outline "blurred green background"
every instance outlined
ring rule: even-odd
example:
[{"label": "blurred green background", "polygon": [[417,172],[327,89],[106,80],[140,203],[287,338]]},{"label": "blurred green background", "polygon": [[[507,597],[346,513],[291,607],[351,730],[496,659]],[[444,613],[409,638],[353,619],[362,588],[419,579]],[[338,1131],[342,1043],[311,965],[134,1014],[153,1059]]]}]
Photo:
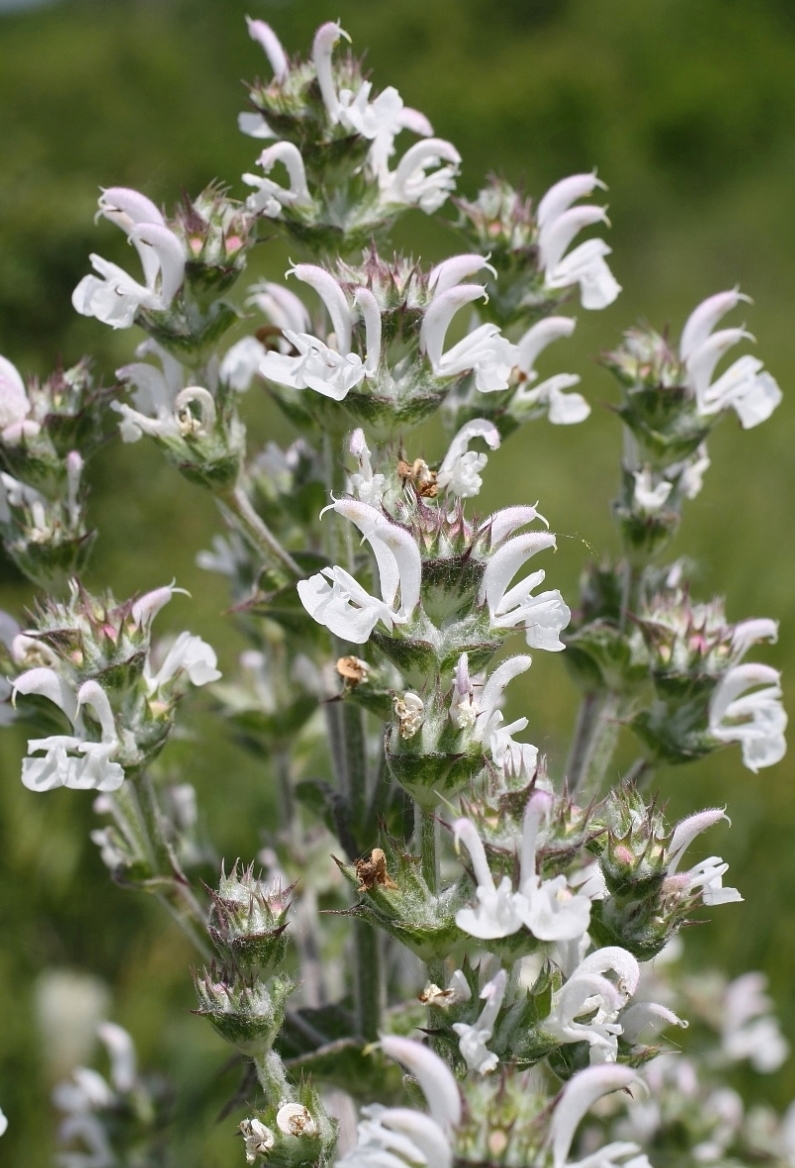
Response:
[{"label": "blurred green background", "polygon": [[[99,185],[130,185],[167,204],[219,177],[242,194],[238,176],[251,165],[259,147],[235,131],[245,95],[239,80],[268,70],[245,31],[244,14],[271,20],[289,51],[307,51],[316,24],[339,16],[359,51],[366,49],[378,88],[393,83],[464,155],[461,190],[471,195],[491,169],[538,194],[559,177],[596,166],[610,187],[612,266],[625,291],[609,311],[579,315],[577,332],[540,369],[579,372],[595,413],[581,428],[533,425],[490,462],[482,507],[539,499],[561,543],[549,577],[571,597],[588,550],[613,547],[608,507],[618,474],[619,428],[603,404],[616,398],[610,379],[592,360],[639,317],[678,330],[688,311],[704,296],[737,283],[755,299],[746,317],[766,364],[785,390],[785,402],[769,423],[747,434],[728,419],[711,442],[713,465],[702,494],[690,508],[676,549],[699,559],[701,595],[726,592],[731,618],[767,614],[781,619],[781,641],[764,658],[795,677],[795,594],[792,514],[795,495],[795,8],[790,0],[336,0],[332,7],[308,0],[66,0],[0,15],[0,350],[23,370],[42,372],[89,352],[106,375],[131,354],[136,338],[74,315],[69,299],[93,249],[124,264],[129,253],[115,228],[92,224]],[[0,1103],[12,1119],[0,1160],[33,1168],[52,1162],[48,1067],[33,1021],[34,980],[47,967],[94,972],[113,986],[114,1017],[134,1033],[143,1062],[176,1076],[182,1165],[232,1166],[243,1159],[229,1120],[219,1128],[198,1103],[208,1092],[220,1101],[235,1085],[235,1073],[220,1073],[228,1052],[191,1013],[191,951],[153,903],[112,887],[87,836],[93,822],[90,796],[69,791],[31,794],[18,781],[22,736],[12,730],[0,734]],[[724,854],[747,901],[687,935],[693,963],[766,970],[790,1040],[795,1040],[795,753],[773,770],[753,777],[730,750],[701,765],[658,775],[673,815],[724,802],[734,822],[704,845]],[[92,466],[93,509],[101,534],[88,583],[123,596],[176,578],[194,597],[172,602],[160,625],[205,634],[229,666],[240,644],[224,618],[224,582],[196,570],[193,559],[219,525],[209,499],[177,476],[150,445],[112,443]],[[252,858],[271,812],[271,797],[255,766],[203,719],[193,718],[197,747],[185,777],[196,784],[220,852]],[[532,738],[559,766],[573,721],[575,693],[559,657],[538,655],[528,682],[513,704],[530,718]],[[400,226],[399,243],[433,260],[456,249],[455,235],[415,214]],[[795,1064],[775,1077],[745,1081],[748,1094],[786,1104],[795,1094]],[[252,390],[245,406],[257,437],[288,438],[287,427]],[[30,591],[8,564],[1,564],[0,604],[20,615]],[[277,242],[261,247],[256,275],[282,276],[288,251]]]}]

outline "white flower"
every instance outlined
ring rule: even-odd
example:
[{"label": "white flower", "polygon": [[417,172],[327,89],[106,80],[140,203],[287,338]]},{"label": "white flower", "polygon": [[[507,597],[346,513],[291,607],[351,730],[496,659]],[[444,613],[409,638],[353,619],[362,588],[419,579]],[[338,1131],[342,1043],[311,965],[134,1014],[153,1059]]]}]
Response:
[{"label": "white flower", "polygon": [[[531,776],[536,766],[538,753],[537,748],[529,744],[515,742],[512,736],[528,727],[528,719],[523,717],[505,726],[501,707],[503,690],[512,679],[530,668],[531,660],[530,656],[516,656],[501,663],[482,687],[479,697],[475,701],[474,692],[469,699],[469,704],[475,711],[473,739],[490,752],[495,765],[518,772],[524,767]],[[466,674],[468,679],[468,666],[466,662],[459,662]],[[463,684],[464,672],[456,682]]]},{"label": "white flower", "polygon": [[[454,187],[461,157],[451,143],[431,137],[432,128],[423,114],[405,106],[399,92],[390,86],[371,101],[372,84],[363,80],[357,91],[343,89],[337,92],[332,69],[332,52],[341,37],[350,39],[338,23],[329,22],[319,28],[314,39],[313,56],[320,91],[330,122],[371,141],[368,163],[379,183],[382,201],[386,205],[418,206],[427,213],[436,212]],[[403,128],[428,139],[409,148],[394,171],[389,170],[389,160],[394,152],[394,139]]]},{"label": "white flower", "polygon": [[28,508],[27,524],[40,534],[42,540],[48,538],[51,532],[51,527],[46,514],[46,500],[36,489],[25,484],[5,472],[0,472],[0,523],[8,523],[11,519],[11,508]]},{"label": "white flower", "polygon": [[450,704],[449,714],[452,722],[457,729],[465,732],[473,729],[476,723],[479,707],[475,701],[474,684],[470,677],[468,663],[468,654],[464,653],[460,657],[453,675],[453,687]]},{"label": "white flower", "polygon": [[367,355],[365,362],[352,349],[352,313],[340,284],[325,270],[313,264],[298,264],[289,272],[317,291],[327,308],[333,329],[335,348],[311,334],[284,329],[284,335],[298,355],[291,355],[270,351],[265,354],[260,366],[261,375],[281,385],[296,389],[311,388],[324,396],[340,401],[361,381],[375,372],[380,356],[380,315],[371,292],[358,288],[356,299],[365,322]]},{"label": "white flower", "polygon": [[[787,716],[781,703],[780,674],[774,669],[763,664],[749,663],[735,666],[728,670],[713,694],[709,709],[709,729],[712,736],[722,743],[741,742],[744,766],[755,772],[779,762],[787,751],[784,733],[787,723]],[[749,693],[756,685],[765,687]]]},{"label": "white flower", "polygon": [[302,1136],[313,1137],[317,1132],[317,1126],[311,1114],[305,1106],[299,1103],[287,1102],[280,1107],[276,1116],[276,1126],[282,1134],[292,1136]]},{"label": "white flower", "polygon": [[436,1008],[447,1009],[451,1006],[471,1000],[471,990],[462,969],[456,969],[451,976],[446,989],[442,988],[428,981],[418,999],[423,1003]]},{"label": "white flower", "polygon": [[239,535],[232,533],[226,538],[216,534],[212,539],[212,550],[204,550],[197,553],[195,561],[198,567],[206,571],[211,571],[235,579],[249,563],[249,555],[247,547]]},{"label": "white flower", "polygon": [[[25,672],[13,682],[13,694],[38,695],[52,702],[66,715],[74,729],[74,735],[57,735],[28,741],[28,756],[23,760],[22,779],[24,786],[35,791],[46,791],[62,786],[78,789],[116,790],[124,780],[124,770],[113,758],[120,744],[108,696],[95,681],[86,681],[76,694],[64,680],[50,668],[40,667]],[[82,712],[87,706],[102,729],[100,742],[88,738]]]},{"label": "white flower", "polygon": [[266,352],[265,346],[253,336],[243,338],[228,349],[221,362],[219,369],[219,378],[237,392],[245,392],[249,389],[253,379],[257,375],[262,360]]},{"label": "white flower", "polygon": [[40,431],[40,424],[28,418],[31,408],[23,378],[14,365],[4,357],[0,355],[0,432],[4,442],[15,444],[26,437],[34,437]]},{"label": "white flower", "polygon": [[699,415],[708,417],[731,407],[738,414],[743,429],[756,426],[769,417],[782,400],[782,393],[774,378],[763,370],[763,363],[756,358],[745,356],[738,359],[715,381],[710,383],[717,363],[724,354],[742,339],[753,339],[742,327],[713,331],[720,319],[748,297],[735,290],[715,294],[701,303],[692,313],[685,324],[680,341],[680,356],[686,367],[689,386],[695,394]]},{"label": "white flower", "polygon": [[202,686],[218,680],[222,676],[217,667],[217,658],[213,648],[199,637],[183,631],[175,640],[158,671],[153,673],[149,659],[144,665],[143,676],[150,694],[155,694],[170,686],[184,674],[193,686]]},{"label": "white flower", "polygon": [[673,489],[673,484],[662,478],[655,486],[653,482],[652,473],[649,467],[645,467],[641,470],[633,473],[634,482],[633,501],[633,507],[646,516],[655,516],[660,513]]},{"label": "white flower", "polygon": [[484,987],[479,995],[485,1004],[476,1022],[472,1025],[461,1023],[454,1023],[452,1028],[459,1036],[459,1048],[469,1070],[484,1075],[490,1073],[496,1069],[499,1063],[497,1055],[487,1049],[487,1044],[493,1036],[493,1029],[503,1001],[507,984],[507,972],[501,969]]},{"label": "white flower", "polygon": [[[278,38],[271,27],[265,21],[246,18],[250,36],[259,43],[265,52],[274,74],[274,81],[280,84],[284,80],[289,69],[288,58]],[[245,111],[238,114],[238,126],[241,132],[248,136],[260,139],[269,139],[277,137],[260,111]]]},{"label": "white flower", "polygon": [[[279,284],[263,280],[252,286],[246,304],[257,308],[271,323],[275,329],[295,333],[308,333],[311,326],[308,312],[302,301],[290,290]],[[260,365],[268,350],[256,337],[248,336],[230,348],[221,362],[219,376],[240,393],[249,389],[253,377],[260,371]],[[293,347],[285,335],[275,338],[275,346],[281,353],[289,354]]]},{"label": "white flower", "polygon": [[458,432],[453,439],[437,474],[437,484],[440,490],[446,490],[460,498],[471,498],[478,494],[483,483],[479,472],[485,468],[488,458],[486,454],[467,450],[470,442],[475,438],[482,438],[492,451],[500,446],[500,435],[494,424],[485,419],[473,419],[466,423]]},{"label": "white flower", "polygon": [[100,213],[123,229],[138,253],[144,273],[145,284],[141,285],[116,265],[95,254],[90,255],[92,266],[99,276],[90,275],[83,278],[73,292],[72,303],[78,313],[94,317],[115,328],[126,328],[132,325],[140,308],[161,311],[167,310],[183,282],[185,269],[185,258],[182,244],[176,235],[167,228],[160,212],[147,198],[138,192],[121,188],[111,188],[103,192],[99,201]]},{"label": "white flower", "polygon": [[74,1068],[70,1079],[55,1085],[53,1092],[53,1103],[61,1110],[77,1114],[108,1108],[116,1102],[116,1096],[108,1083],[100,1073],[87,1067],[78,1066]]},{"label": "white flower", "polygon": [[416,1168],[427,1165],[436,1168],[452,1168],[453,1156],[450,1137],[461,1120],[461,1099],[455,1079],[443,1060],[418,1042],[403,1037],[383,1036],[380,1045],[386,1054],[400,1063],[417,1079],[429,1105],[430,1116],[410,1108],[385,1108],[377,1104],[362,1109],[364,1119],[358,1124],[356,1145],[337,1163],[340,1168]]},{"label": "white flower", "polygon": [[381,1036],[380,1045],[387,1056],[402,1064],[407,1071],[417,1079],[427,1101],[432,1119],[444,1133],[448,1134],[461,1123],[461,1098],[455,1078],[446,1063],[436,1054],[420,1043],[407,1038],[391,1036]]},{"label": "white flower", "polygon": [[533,589],[542,583],[545,577],[543,569],[533,573],[513,587],[508,587],[519,568],[539,551],[556,546],[555,536],[546,532],[531,532],[512,538],[502,544],[489,560],[482,579],[478,600],[488,605],[492,627],[500,628],[525,627],[527,644],[531,647],[552,651],[561,651],[565,648],[558,635],[568,625],[571,613],[558,590],[545,591],[537,596],[532,595]]},{"label": "white flower", "polygon": [[523,926],[510,878],[503,875],[498,888],[494,883],[483,844],[473,823],[466,818],[460,818],[454,822],[454,839],[457,848],[461,840],[466,846],[475,877],[477,906],[459,909],[455,919],[458,927],[470,935],[482,940],[497,939],[515,934]]},{"label": "white flower", "polygon": [[684,853],[696,836],[722,820],[729,821],[724,811],[716,808],[703,811],[690,816],[678,823],[672,835],[669,850],[670,857],[666,872],[666,889],[679,890],[686,894],[701,889],[702,903],[709,906],[742,901],[742,897],[736,888],[722,887],[722,878],[730,866],[717,856],[708,857],[680,875],[678,869]]},{"label": "white flower", "polygon": [[411,146],[402,157],[394,171],[382,167],[379,177],[383,202],[387,205],[416,206],[427,214],[432,214],[444,204],[449,193],[455,189],[455,181],[459,171],[461,156],[451,142],[439,138],[427,137]]},{"label": "white flower", "polygon": [[685,497],[691,500],[697,497],[702,490],[704,475],[711,465],[711,461],[708,455],[706,444],[702,442],[689,462],[685,463],[678,480],[678,488]]},{"label": "white flower", "polygon": [[58,1168],[115,1168],[118,1162],[102,1124],[95,1115],[88,1113],[74,1113],[68,1115],[58,1127],[58,1142],[71,1145],[76,1140],[81,1141],[88,1150],[63,1152],[58,1153]]},{"label": "white flower", "polygon": [[132,1091],[137,1080],[137,1063],[134,1043],[129,1033],[115,1023],[103,1022],[97,1028],[98,1036],[105,1046],[111,1061],[111,1081],[114,1088],[120,1095]]},{"label": "white flower", "polygon": [[748,1059],[757,1072],[770,1073],[778,1069],[788,1058],[789,1045],[782,1035],[777,1021],[772,1012],[773,1003],[765,992],[768,980],[763,973],[749,972],[731,982],[726,990],[722,1006],[722,1049],[727,1058],[733,1062]]},{"label": "white flower", "polygon": [[[293,143],[278,142],[263,151],[257,160],[266,177],[248,173],[242,175],[242,180],[256,191],[246,199],[246,208],[253,213],[261,212],[269,218],[278,218],[284,207],[312,207],[313,201],[307,186],[306,175],[303,159],[298,149]],[[285,187],[267,177],[278,162],[285,166],[289,180],[289,186]]]},{"label": "white flower", "polygon": [[416,735],[421,727],[424,720],[425,708],[424,703],[418,694],[408,691],[401,696],[395,696],[393,702],[395,713],[398,719],[400,737],[404,739],[410,739]]},{"label": "white flower", "polygon": [[492,514],[481,525],[478,532],[479,536],[488,534],[490,550],[494,550],[510,536],[522,527],[527,526],[539,518],[548,527],[546,519],[539,514],[535,506],[519,505],[506,508]]},{"label": "white flower", "polygon": [[589,896],[570,893],[565,875],[542,881],[536,871],[536,848],[538,827],[549,808],[549,797],[538,791],[528,802],[524,815],[519,891],[514,892],[510,879],[505,875],[497,888],[489,868],[484,846],[472,822],[464,817],[454,823],[454,842],[463,841],[467,847],[477,883],[476,895],[477,907],[460,909],[456,915],[456,925],[470,935],[482,939],[492,939],[514,935],[524,924],[538,940],[559,942],[580,939],[587,929],[590,920],[591,902]]},{"label": "white flower", "polygon": [[562,392],[579,383],[579,376],[570,374],[557,374],[534,386],[537,376],[534,366],[537,357],[554,340],[572,335],[577,321],[566,317],[552,316],[535,324],[525,332],[517,344],[518,356],[516,367],[519,374],[520,384],[509,404],[509,412],[518,419],[540,406],[547,408],[549,421],[554,424],[577,424],[590,415],[590,406],[581,394]]},{"label": "white flower", "polygon": [[[256,307],[278,330],[288,330],[297,333],[310,331],[310,318],[306,307],[297,295],[283,285],[273,282],[263,280],[251,286],[246,305]],[[280,351],[289,352],[291,345],[283,338],[278,341]]]},{"label": "white flower", "polygon": [[190,595],[185,589],[175,587],[173,580],[170,585],[164,586],[144,594],[133,603],[130,612],[132,621],[140,628],[148,629],[159,612],[172,598],[175,594]]},{"label": "white flower", "polygon": [[539,826],[550,810],[551,801],[543,792],[537,792],[528,801],[524,815],[521,860],[521,876],[519,894],[516,899],[517,909],[525,926],[538,940],[560,942],[578,940],[587,930],[590,922],[591,900],[588,895],[571,893],[565,874],[549,880],[541,880],[536,871],[536,849]]},{"label": "white flower", "polygon": [[4,1112],[0,1108],[0,1136],[2,1136],[6,1131],[8,1127],[8,1120]]},{"label": "white flower", "polygon": [[452,1168],[453,1158],[449,1140],[439,1126],[428,1116],[409,1108],[388,1108],[374,1104],[361,1109],[363,1117],[357,1127],[357,1143],[337,1162],[337,1168],[416,1168],[432,1164],[436,1168]]},{"label": "white flower", "polygon": [[762,641],[777,642],[778,638],[778,622],[767,618],[752,618],[737,624],[734,628],[732,636],[732,649],[738,660],[743,657],[750,647]]},{"label": "white flower", "polygon": [[371,461],[371,453],[367,445],[363,430],[358,428],[352,432],[349,442],[349,451],[358,463],[359,471],[350,475],[349,480],[350,492],[363,502],[370,504],[376,507],[381,504],[385,491],[385,475],[373,473]]},{"label": "white flower", "polygon": [[239,1129],[244,1139],[244,1148],[247,1164],[254,1164],[259,1156],[266,1157],[275,1145],[275,1136],[272,1130],[256,1118],[241,1121]]},{"label": "white flower", "polygon": [[578,174],[560,181],[547,191],[538,205],[537,215],[540,262],[545,274],[545,286],[551,290],[563,289],[579,283],[582,306],[587,309],[603,309],[613,302],[621,290],[605,261],[611,250],[603,240],[592,238],[565,255],[566,251],[575,236],[586,227],[599,222],[608,222],[604,208],[590,205],[572,206],[575,201],[591,194],[597,187],[605,189],[605,185],[593,174]]},{"label": "white flower", "polygon": [[636,1145],[631,1143],[613,1143],[575,1163],[568,1159],[576,1129],[587,1112],[599,1098],[611,1092],[627,1089],[637,1078],[633,1068],[619,1065],[589,1067],[578,1072],[566,1083],[557,1100],[550,1127],[549,1140],[554,1168],[612,1168],[619,1161],[626,1161],[626,1168],[650,1168],[649,1162]]},{"label": "white flower", "polygon": [[669,1008],[658,1003],[644,1001],[634,1003],[622,1011],[619,1017],[624,1041],[633,1045],[638,1043],[643,1032],[646,1042],[666,1026],[675,1025],[684,1029],[688,1027],[688,1022],[681,1019]]},{"label": "white flower", "polygon": [[493,392],[508,389],[510,373],[516,361],[516,347],[504,338],[495,324],[481,324],[447,351],[443,351],[447,332],[452,319],[462,307],[487,295],[483,285],[456,283],[463,277],[490,266],[483,256],[455,256],[432,271],[428,283],[435,293],[424,314],[420,332],[420,350],[428,356],[434,375],[440,378],[457,377],[470,371],[474,374],[476,387],[482,392]]},{"label": "white flower", "polygon": [[[591,1063],[615,1061],[617,1054],[617,1039],[623,1030],[617,1016],[637,987],[641,971],[636,960],[627,950],[611,945],[595,951],[583,960],[559,990],[553,995],[551,1012],[543,1022],[543,1029],[561,1043],[589,1042]],[[615,983],[605,976],[609,971],[616,975]]]},{"label": "white flower", "polygon": [[180,432],[175,407],[184,386],[185,374],[180,362],[154,341],[148,338],[136,348],[136,357],[154,355],[160,363],[161,368],[144,361],[134,362],[118,369],[115,374],[120,381],[133,387],[132,406],[125,403],[113,402],[110,407],[122,416],[119,430],[123,441],[128,443],[138,441],[144,433],[154,436],[176,436]]},{"label": "white flower", "polygon": [[[358,644],[364,644],[380,620],[390,632],[395,624],[404,624],[409,620],[420,599],[421,564],[420,553],[412,536],[370,505],[353,499],[335,500],[330,508],[354,523],[371,546],[378,569],[382,599],[371,596],[346,570],[336,566],[297,583],[298,594],[304,607],[314,619],[342,639]],[[397,606],[398,592],[401,600]]]}]

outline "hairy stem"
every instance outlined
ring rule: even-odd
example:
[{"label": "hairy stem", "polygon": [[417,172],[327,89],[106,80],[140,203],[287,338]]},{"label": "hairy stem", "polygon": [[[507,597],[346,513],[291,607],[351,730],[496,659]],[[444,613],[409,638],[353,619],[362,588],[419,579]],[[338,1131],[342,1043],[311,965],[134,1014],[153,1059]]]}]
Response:
[{"label": "hairy stem", "polygon": [[434,895],[438,894],[440,882],[439,837],[439,823],[433,811],[415,805],[415,839],[420,849],[422,875],[430,890]]},{"label": "hairy stem", "polygon": [[366,921],[356,920],[354,924],[355,968],[355,1006],[357,1030],[362,1037],[369,1041],[375,1040],[378,1036],[382,1006],[382,987],[380,941],[378,933]]},{"label": "hairy stem", "polygon": [[619,716],[621,703],[619,695],[611,692],[594,692],[586,693],[581,703],[573,742],[567,765],[566,775],[570,794],[578,793],[581,802],[589,800],[597,795],[614,754],[620,729]]},{"label": "hairy stem", "polygon": [[147,881],[148,889],[187,935],[205,960],[212,961],[213,953],[207,939],[207,915],[178,866],[165,834],[163,817],[158,805],[156,793],[150,777],[145,773],[127,779],[113,798],[114,816],[129,843],[133,843],[149,873]]},{"label": "hairy stem", "polygon": [[[361,839],[367,823],[370,797],[364,712],[352,704],[338,702],[327,705],[327,717],[333,765],[338,789],[346,802],[352,836],[357,851],[366,841]],[[383,973],[379,937],[366,922],[354,921],[354,961],[353,988],[357,1029],[364,1038],[371,1040],[378,1036],[383,998]],[[351,570],[352,551],[347,525],[343,525],[336,516],[329,516],[324,533],[325,549],[330,561]],[[340,435],[326,432],[324,436],[324,454],[326,485],[330,492],[343,491],[346,485]],[[331,648],[336,658],[347,655],[351,648],[334,636]]]},{"label": "hairy stem", "polygon": [[280,566],[288,572],[291,578],[299,579],[304,577],[305,573],[289,553],[280,543],[253,507],[244,489],[240,485],[218,497],[223,509],[229,512],[245,537],[270,565]]},{"label": "hairy stem", "polygon": [[263,1054],[254,1057],[254,1064],[259,1082],[265,1094],[267,1101],[271,1103],[278,1103],[285,1099],[289,1099],[292,1093],[281,1058],[272,1048]]}]

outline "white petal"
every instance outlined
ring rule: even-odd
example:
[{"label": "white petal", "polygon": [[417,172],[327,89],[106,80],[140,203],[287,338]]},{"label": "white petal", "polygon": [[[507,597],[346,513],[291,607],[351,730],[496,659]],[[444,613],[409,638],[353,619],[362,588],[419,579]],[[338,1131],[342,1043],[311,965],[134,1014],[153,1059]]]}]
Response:
[{"label": "white petal", "polygon": [[387,1056],[401,1063],[419,1082],[428,1103],[432,1118],[445,1132],[458,1126],[461,1120],[461,1098],[455,1078],[441,1058],[420,1043],[396,1036],[382,1036],[381,1046]]},{"label": "white petal", "polygon": [[677,870],[683,854],[697,836],[722,820],[730,821],[724,809],[714,808],[691,815],[678,823],[673,833],[669,847],[670,860],[667,869],[668,875],[673,875]]},{"label": "white petal", "polygon": [[554,220],[568,209],[576,200],[590,195],[596,188],[607,189],[605,184],[592,173],[572,175],[553,185],[545,194],[539,202],[536,214],[536,220],[540,228]]},{"label": "white petal", "polygon": [[499,548],[490,559],[483,576],[478,599],[480,604],[487,603],[493,618],[503,598],[508,585],[522,565],[529,559],[540,551],[556,546],[556,540],[553,534],[545,532],[531,532],[513,538]]},{"label": "white petal", "polygon": [[428,275],[428,288],[437,296],[457,285],[463,280],[487,268],[496,279],[497,272],[484,256],[477,254],[465,254],[452,257],[435,266]]},{"label": "white petal", "polygon": [[687,1029],[688,1023],[679,1018],[675,1013],[663,1005],[651,1002],[640,1002],[632,1005],[622,1012],[620,1016],[624,1040],[633,1045],[639,1041],[641,1033],[651,1026],[649,1037],[652,1037],[667,1025],[674,1025]]},{"label": "white petal", "polygon": [[134,1087],[137,1077],[135,1048],[131,1036],[122,1027],[110,1022],[105,1022],[98,1025],[97,1032],[111,1057],[111,1080],[116,1090],[121,1093],[127,1093]]},{"label": "white petal", "polygon": [[261,20],[257,20],[246,17],[247,24],[250,37],[261,45],[268,59],[274,74],[274,80],[281,83],[289,70],[289,64],[287,56],[277,36],[269,24]]},{"label": "white petal", "polygon": [[719,320],[742,301],[748,302],[750,298],[740,293],[736,289],[716,294],[701,302],[689,317],[682,331],[680,343],[680,356],[684,361],[705,342]]},{"label": "white petal", "polygon": [[635,1071],[627,1066],[613,1065],[592,1066],[576,1073],[563,1088],[554,1110],[550,1130],[550,1138],[554,1168],[564,1168],[577,1126],[594,1103],[605,1094],[627,1088],[636,1078]]},{"label": "white petal", "polygon": [[435,296],[424,315],[420,332],[420,350],[427,355],[435,372],[440,366],[446,334],[453,317],[462,307],[486,295],[485,287],[478,285],[456,285]]},{"label": "white petal", "polygon": [[266,353],[265,347],[253,335],[242,339],[228,349],[221,362],[219,370],[219,378],[238,392],[245,392],[249,389],[254,376],[258,373],[260,365]]},{"label": "white petal", "polygon": [[129,234],[133,226],[143,223],[151,223],[165,226],[165,222],[160,211],[154,203],[141,193],[133,189],[120,187],[111,187],[103,190],[99,200],[99,213],[118,225]]},{"label": "white petal", "polygon": [[336,340],[338,352],[342,355],[348,354],[351,349],[352,316],[346,297],[339,283],[324,269],[314,264],[297,264],[287,273],[308,284],[319,294],[327,308]]},{"label": "white petal", "polygon": [[24,382],[16,367],[4,357],[0,356],[0,430],[19,422],[26,418],[30,409],[30,403],[28,399]]},{"label": "white petal", "polygon": [[14,697],[18,693],[26,695],[38,695],[46,698],[60,708],[74,725],[77,718],[77,700],[73,691],[63,678],[50,668],[38,667],[24,673],[12,682]]},{"label": "white petal", "polygon": [[276,136],[274,132],[270,127],[261,113],[249,111],[244,111],[238,114],[238,127],[241,133],[256,139],[271,139]]},{"label": "white petal", "polygon": [[572,318],[557,316],[551,316],[531,326],[523,335],[517,343],[519,353],[518,368],[528,376],[534,373],[535,361],[543,350],[556,339],[571,336],[576,326],[576,321]]}]

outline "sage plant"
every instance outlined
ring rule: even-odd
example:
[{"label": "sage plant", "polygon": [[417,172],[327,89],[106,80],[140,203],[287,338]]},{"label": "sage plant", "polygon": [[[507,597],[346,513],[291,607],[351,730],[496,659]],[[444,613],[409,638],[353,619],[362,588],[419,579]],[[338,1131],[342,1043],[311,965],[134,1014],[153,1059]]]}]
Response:
[{"label": "sage plant", "polygon": [[[782,397],[774,378],[747,352],[718,372],[724,354],[750,340],[736,313],[745,296],[735,289],[708,296],[684,322],[678,344],[648,326],[631,328],[603,361],[617,378],[624,445],[613,512],[624,551],[585,570],[580,597],[564,599],[554,582],[554,501],[509,498],[491,515],[477,510],[489,454],[529,424],[584,425],[591,409],[570,372],[540,380],[535,365],[545,347],[572,336],[575,307],[598,312],[621,293],[609,267],[602,180],[593,172],[565,177],[535,201],[495,177],[471,200],[453,197],[461,156],[391,87],[376,92],[336,22],[322,25],[306,58],[290,56],[264,21],[247,22],[265,57],[238,126],[255,141],[242,200],[217,183],[165,213],[138,190],[103,189],[97,215],[123,231],[132,247],[129,272],[95,254],[72,299],[76,311],[112,328],[144,332],[129,363],[102,379],[87,359],[40,382],[0,359],[0,532],[7,552],[40,592],[24,620],[2,616],[6,722],[20,717],[32,726],[21,778],[32,793],[63,786],[96,792],[94,841],[118,888],[154,894],[196,942],[196,1010],[253,1070],[240,1096],[238,1162],[284,1166],[644,1168],[650,1163],[793,1163],[795,1118],[745,1109],[720,1076],[740,1059],[767,1073],[787,1055],[761,975],[696,983],[679,966],[680,930],[702,912],[740,900],[721,857],[693,855],[728,815],[712,807],[668,823],[653,787],[656,766],[686,763],[735,744],[752,772],[778,763],[786,749],[779,673],[752,656],[778,633],[773,619],[729,619],[722,599],[699,600],[669,546],[709,467],[709,434],[727,413],[748,430],[768,419]],[[152,441],[219,512],[220,530],[198,564],[228,578],[232,618],[249,642],[234,676],[221,679],[214,649],[187,631],[166,644],[154,636],[158,611],[181,591],[173,583],[127,600],[87,592],[80,578],[94,539],[87,517],[83,467],[116,425],[122,442]],[[194,875],[206,860],[192,786],[157,761],[195,687],[208,687],[217,710],[256,757],[279,810],[258,857],[227,857],[209,890]],[[83,1066],[56,1089],[64,1166],[169,1163],[163,1091],[138,1072],[132,1038],[114,1024],[102,1025],[111,1078]],[[583,693],[569,758],[545,758],[502,709],[511,682],[531,669],[533,653],[561,653]],[[431,267],[389,249],[389,230],[409,207],[455,224],[461,251]],[[292,445],[250,449],[237,401],[266,392],[295,429]],[[295,258],[281,283],[261,280],[231,302],[252,248],[280,232]],[[447,449],[428,463],[418,426],[438,414],[447,433]],[[619,779],[611,766],[620,730],[637,739],[637,762]]]}]

